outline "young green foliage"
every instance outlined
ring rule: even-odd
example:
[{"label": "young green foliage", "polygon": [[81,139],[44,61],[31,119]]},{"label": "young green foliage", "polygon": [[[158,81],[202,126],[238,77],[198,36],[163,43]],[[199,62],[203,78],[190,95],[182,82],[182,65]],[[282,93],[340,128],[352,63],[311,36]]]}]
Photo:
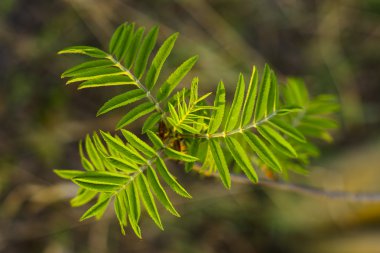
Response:
[{"label": "young green foliage", "polygon": [[[211,93],[199,95],[199,78],[193,78],[190,87],[172,94],[192,69],[198,58],[194,56],[183,62],[162,82],[160,76],[163,67],[178,37],[178,33],[171,35],[156,49],[159,27],[154,27],[145,34],[145,28],[136,28],[134,24],[125,23],[118,27],[110,39],[108,52],[93,47],[85,46],[70,47],[60,51],[59,54],[81,54],[90,57],[90,59],[67,70],[62,74],[62,78],[68,78],[67,84],[80,83],[77,89],[114,86],[126,86],[128,90],[122,92],[103,104],[97,112],[97,116],[106,114],[116,109],[132,105],[115,126],[117,133],[113,134],[99,130],[100,134],[87,135],[84,141],[79,143],[79,152],[84,170],[55,170],[56,174],[62,178],[71,181],[79,186],[77,194],[71,201],[72,206],[81,206],[97,199],[80,219],[82,220],[93,217],[99,219],[113,200],[113,209],[121,227],[121,232],[125,235],[125,227],[130,226],[137,236],[141,238],[142,234],[139,223],[143,207],[159,229],[163,229],[158,202],[170,213],[180,217],[165,189],[165,185],[182,197],[192,198],[167,167],[165,160],[174,160],[184,164],[187,173],[196,165],[196,171],[216,172],[227,189],[231,187],[231,165],[236,164],[253,184],[259,181],[263,171],[269,170],[279,176],[285,176],[291,171],[304,173],[310,157],[318,154],[318,149],[310,142],[310,138],[319,138],[328,141],[332,139],[329,130],[336,128],[337,124],[330,116],[338,108],[333,95],[322,95],[312,100],[304,84],[299,79],[289,79],[285,85],[279,86],[273,70],[266,64],[262,76],[254,65],[247,84],[243,74],[239,75],[231,105],[227,111],[226,106],[226,91],[223,81],[218,84],[213,103],[207,101]],[[125,128],[141,117],[146,117],[141,129],[147,136],[151,144]],[[152,52],[157,52],[153,57]]]}]

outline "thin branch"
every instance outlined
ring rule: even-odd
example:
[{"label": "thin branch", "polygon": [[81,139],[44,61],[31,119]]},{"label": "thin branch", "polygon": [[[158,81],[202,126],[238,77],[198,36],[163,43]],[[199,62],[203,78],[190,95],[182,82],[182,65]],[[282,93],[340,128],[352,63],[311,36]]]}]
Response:
[{"label": "thin branch", "polygon": [[[293,192],[299,194],[325,199],[338,200],[350,202],[371,203],[380,203],[380,192],[369,193],[341,191],[334,191],[306,185],[289,183],[288,182],[271,180],[264,178],[260,178],[257,185],[289,192]],[[253,185],[249,179],[242,175],[231,174],[231,181],[236,183]],[[219,178],[219,173],[205,173],[198,168],[200,167],[194,166],[193,170],[203,175],[208,176]]]}]

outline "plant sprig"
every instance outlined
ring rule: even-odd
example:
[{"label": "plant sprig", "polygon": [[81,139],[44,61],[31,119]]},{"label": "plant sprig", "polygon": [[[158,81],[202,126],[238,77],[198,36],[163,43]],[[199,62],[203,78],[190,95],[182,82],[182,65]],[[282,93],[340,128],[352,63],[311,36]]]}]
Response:
[{"label": "plant sprig", "polygon": [[[79,186],[78,195],[71,200],[72,206],[80,206],[96,199],[95,203],[84,213],[81,220],[93,217],[100,218],[113,200],[114,210],[123,234],[128,223],[137,236],[142,237],[139,225],[142,206],[160,229],[163,227],[157,207],[156,200],[173,215],[179,216],[161,183],[163,180],[175,193],[189,199],[190,195],[171,173],[165,162],[166,159],[173,159],[185,164],[186,171],[190,171],[195,163],[203,165],[199,171],[217,174],[226,188],[231,188],[231,167],[234,163],[252,183],[258,183],[258,173],[269,172],[286,177],[290,170],[303,174],[310,157],[318,154],[318,149],[310,141],[313,137],[331,141],[331,136],[328,131],[338,126],[330,116],[338,108],[333,95],[323,95],[311,100],[303,82],[297,79],[289,79],[285,85],[279,86],[274,72],[267,64],[261,77],[254,66],[247,84],[243,74],[239,75],[231,106],[227,110],[225,84],[220,81],[212,104],[207,104],[207,98],[212,94],[198,95],[198,78],[193,78],[190,88],[173,93],[192,69],[198,58],[197,56],[191,57],[178,66],[162,83],[159,83],[161,71],[177,40],[178,33],[173,34],[166,39],[153,55],[158,34],[158,27],[154,27],[145,34],[145,28],[136,28],[134,23],[118,26],[110,41],[108,52],[89,46],[75,46],[61,50],[58,54],[82,54],[90,57],[90,59],[65,71],[61,78],[68,78],[67,84],[79,83],[78,89],[115,86],[127,86],[128,90],[112,98],[101,106],[97,113],[98,116],[132,104],[137,104],[125,114],[116,125],[116,134],[111,134],[100,130],[100,135],[96,133],[86,136],[84,143],[80,142],[79,149],[83,170],[54,170],[61,177],[71,181]],[[141,131],[151,140],[151,145],[125,128],[141,117],[146,117]]]}]

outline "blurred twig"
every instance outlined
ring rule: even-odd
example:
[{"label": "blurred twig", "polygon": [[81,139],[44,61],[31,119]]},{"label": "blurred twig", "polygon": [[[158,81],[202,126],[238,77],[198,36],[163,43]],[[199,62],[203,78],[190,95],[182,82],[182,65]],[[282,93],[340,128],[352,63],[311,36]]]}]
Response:
[{"label": "blurred twig", "polygon": [[[343,191],[331,191],[316,187],[298,184],[288,183],[287,182],[270,180],[265,178],[259,178],[257,185],[284,191],[292,192],[304,195],[326,199],[339,200],[351,202],[372,203],[380,203],[380,192],[368,193],[363,193]],[[237,183],[244,184],[248,184],[252,185],[252,183],[249,179],[242,175],[231,174],[231,181]],[[194,166],[193,169],[196,172],[201,174],[205,176],[209,176],[217,178],[219,177],[219,173],[211,173],[202,171],[199,166]]]}]

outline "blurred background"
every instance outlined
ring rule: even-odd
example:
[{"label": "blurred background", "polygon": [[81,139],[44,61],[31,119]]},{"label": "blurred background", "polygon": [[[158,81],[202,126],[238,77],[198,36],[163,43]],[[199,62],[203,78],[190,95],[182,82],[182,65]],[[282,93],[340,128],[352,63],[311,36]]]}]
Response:
[{"label": "blurred background", "polygon": [[[194,54],[198,54],[200,59],[193,74],[200,77],[202,92],[213,91],[221,78],[226,83],[229,94],[233,92],[239,71],[247,74],[254,63],[261,69],[266,61],[276,70],[282,80],[287,76],[296,76],[304,78],[312,94],[329,93],[337,94],[342,104],[342,110],[338,116],[341,126],[340,131],[335,133],[335,142],[328,145],[321,143],[321,158],[314,160],[308,176],[300,178],[301,182],[329,189],[365,192],[380,191],[380,0],[308,0],[173,0],[51,0],[0,0],[0,252],[80,253],[85,252],[289,252],[380,252],[380,204],[362,204],[323,200],[254,186],[234,185],[230,191],[224,190],[219,182],[190,175],[180,179],[194,197],[189,201],[172,196],[182,216],[179,220],[164,211],[162,218],[166,230],[162,232],[147,218],[142,221],[143,241],[130,232],[124,238],[112,213],[108,214],[99,222],[89,221],[79,223],[79,218],[87,207],[71,208],[68,201],[76,192],[76,186],[61,180],[51,171],[56,168],[78,169],[80,166],[76,143],[89,132],[99,129],[111,130],[124,111],[119,110],[105,117],[95,118],[98,107],[109,98],[121,91],[121,88],[76,91],[74,86],[65,86],[59,75],[71,65],[80,62],[80,58],[57,56],[56,51],[71,45],[90,45],[106,48],[108,40],[116,26],[126,21],[149,27],[160,24],[159,42],[175,31],[182,33],[167,66],[174,65]],[[131,128],[140,129],[138,123]]]}]

